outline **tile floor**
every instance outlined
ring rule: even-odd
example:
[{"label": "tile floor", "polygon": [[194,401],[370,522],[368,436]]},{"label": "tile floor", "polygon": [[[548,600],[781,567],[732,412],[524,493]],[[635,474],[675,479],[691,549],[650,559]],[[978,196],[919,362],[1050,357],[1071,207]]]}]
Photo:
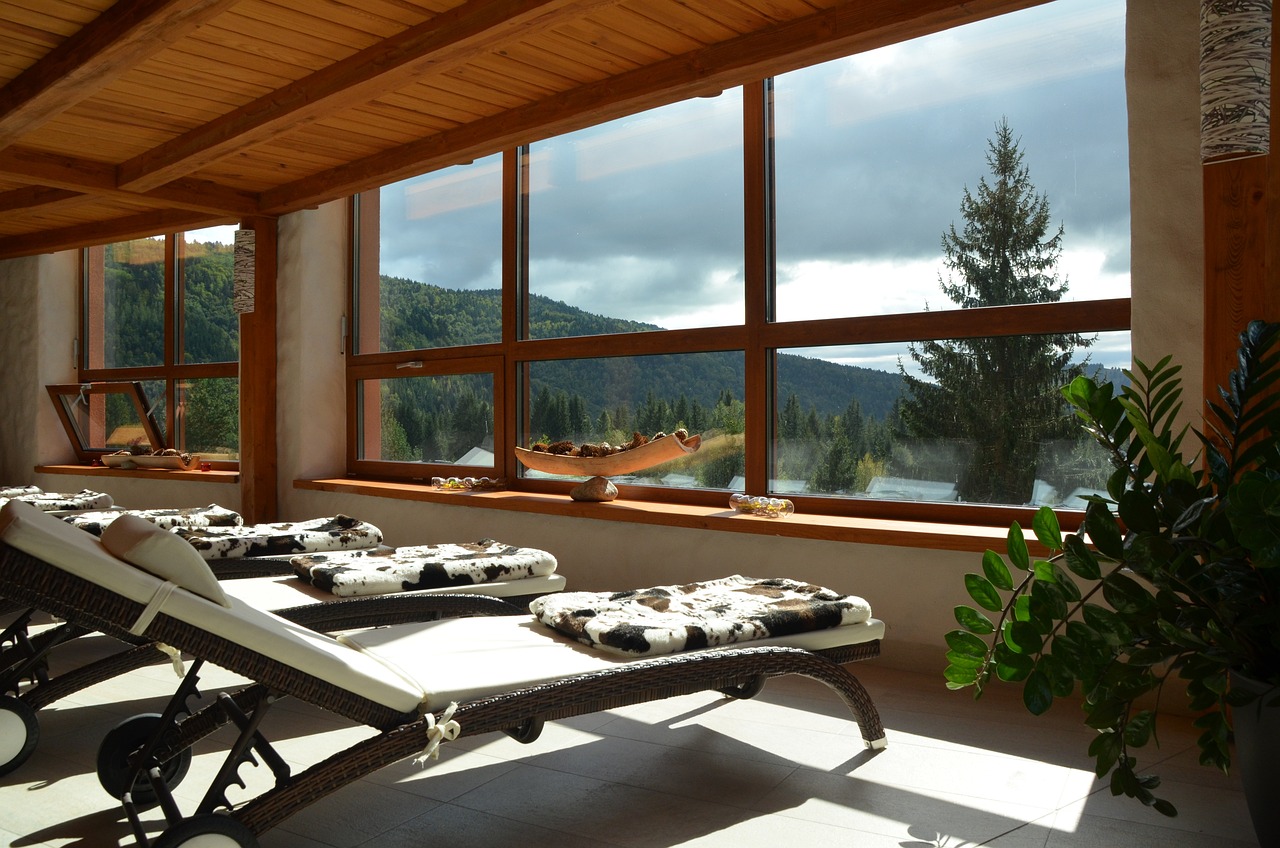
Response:
[{"label": "tile floor", "polygon": [[[432,845],[576,848],[580,846],[858,846],[862,848],[1048,847],[1244,848],[1257,845],[1237,781],[1196,765],[1193,728],[1179,721],[1161,727],[1162,747],[1145,752],[1144,763],[1158,765],[1163,794],[1179,806],[1180,816],[1170,820],[1128,799],[1116,799],[1092,775],[1084,754],[1089,734],[1065,702],[1037,720],[1027,716],[1009,691],[992,691],[977,705],[968,694],[946,691],[939,676],[897,672],[873,661],[853,667],[877,701],[888,733],[887,750],[868,753],[838,698],[806,678],[775,680],[754,700],[739,703],[711,695],[687,696],[548,725],[540,740],[526,747],[500,735],[458,740],[425,769],[403,761],[303,811],[260,839],[263,847],[326,846],[373,848]],[[40,712],[41,741],[29,762],[0,780],[0,838],[12,846],[108,846],[132,844],[122,812],[97,784],[94,763],[98,740],[122,717],[160,709],[176,678],[167,666],[153,666],[78,693]],[[309,763],[368,734],[303,704],[281,701],[267,731],[290,763]],[[187,811],[198,802],[200,787],[220,762],[216,736],[199,747],[190,773],[177,792]],[[251,791],[267,786],[266,768],[243,769]],[[233,675],[211,668],[204,681],[209,688],[235,683]],[[106,649],[105,638],[79,639],[79,656]],[[65,661],[80,660],[68,646]],[[159,831],[159,813],[147,816]]]}]

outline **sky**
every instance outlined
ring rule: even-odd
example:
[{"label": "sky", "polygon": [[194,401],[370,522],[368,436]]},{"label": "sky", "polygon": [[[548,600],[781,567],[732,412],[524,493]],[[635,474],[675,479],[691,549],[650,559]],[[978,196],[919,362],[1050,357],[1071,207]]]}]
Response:
[{"label": "sky", "polygon": [[[1034,187],[1048,198],[1053,224],[1065,230],[1057,274],[1068,281],[1068,300],[1129,296],[1129,217],[1124,68],[1124,0],[1058,0],[1050,4],[780,76],[775,80],[777,319],[796,320],[955,308],[938,287],[947,276],[940,239],[950,225],[962,228],[961,198],[988,175],[987,146],[1001,120],[1009,121]],[[534,145],[530,156],[530,290],[589,311],[673,329],[743,321],[741,89],[734,89]],[[383,189],[381,272],[457,289],[499,288],[500,160],[492,156],[464,169],[451,169]],[[806,352],[826,359],[895,370],[902,346]],[[1090,353],[1098,364],[1128,366],[1128,334],[1104,334]]]}]

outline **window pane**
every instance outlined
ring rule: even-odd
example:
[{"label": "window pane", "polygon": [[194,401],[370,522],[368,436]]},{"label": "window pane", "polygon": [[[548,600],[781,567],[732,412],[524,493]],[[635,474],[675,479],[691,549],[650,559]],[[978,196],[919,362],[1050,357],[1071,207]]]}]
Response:
[{"label": "window pane", "polygon": [[239,411],[238,380],[234,378],[204,378],[181,380],[178,386],[179,395],[178,400],[179,432],[184,433],[181,449],[189,453],[199,453],[203,459],[218,460],[239,460]]},{"label": "window pane", "polygon": [[[630,442],[636,432],[648,438],[684,427],[691,435],[703,435],[702,447],[690,457],[614,478],[615,482],[680,487],[729,488],[732,479],[743,474],[744,392],[744,355],[739,351],[533,362],[528,367],[529,392],[528,431],[520,442],[524,446],[560,442],[622,445]],[[526,477],[547,477],[541,472],[522,470]]]},{"label": "window pane", "polygon": [[528,236],[529,338],[543,338],[736,324],[744,321],[743,262],[742,95],[737,88],[715,97],[689,100],[531,145],[528,161]]},{"label": "window pane", "polygon": [[182,302],[182,362],[189,364],[238,361],[238,316],[232,309],[234,227],[223,226],[184,233],[180,249],[180,263]]},{"label": "window pane", "polygon": [[430,375],[357,381],[358,416],[357,455],[359,459],[401,462],[421,462],[489,467],[494,466],[494,379],[492,373]]},{"label": "window pane", "polygon": [[90,323],[86,331],[86,360],[90,368],[146,367],[164,364],[164,309],[165,241],[162,236],[116,243],[87,251],[86,312]]},{"label": "window pane", "polygon": [[912,500],[1083,507],[1082,494],[1103,490],[1111,469],[1106,454],[1081,429],[1058,391],[1077,371],[1122,385],[1129,362],[1129,333],[1092,334],[1082,340],[1063,336],[1021,336],[919,342],[911,345],[871,345],[789,351],[780,353],[773,463],[776,491]]},{"label": "window pane", "polygon": [[[782,321],[951,309],[960,305],[939,283],[973,284],[964,265],[971,256],[979,267],[999,264],[979,237],[953,254],[939,248],[953,230],[963,240],[1000,226],[983,183],[994,192],[1001,185],[988,160],[998,127],[1006,120],[1021,161],[1008,160],[1010,175],[1025,167],[1024,197],[1029,204],[1044,200],[1044,218],[1036,223],[1024,208],[1023,244],[1009,249],[1016,276],[1040,273],[1066,288],[1055,296],[989,291],[986,304],[1127,297],[1129,293],[1129,224],[1127,124],[1124,79],[1124,0],[1060,0],[1047,4],[779,76],[775,82],[776,235],[776,319]],[[1031,267],[1042,256],[1052,260],[1044,270]],[[972,234],[965,228],[973,221],[982,229]],[[1055,290],[1035,282],[1032,289]],[[1061,241],[1051,243],[1061,225]]]},{"label": "window pane", "polygon": [[360,220],[380,226],[377,245],[361,238],[357,294],[356,345],[357,353],[425,349],[501,341],[502,229],[502,156],[492,155],[469,165],[455,166],[387,186],[361,196]]},{"label": "window pane", "polygon": [[90,453],[126,450],[149,453],[163,445],[157,421],[147,418],[148,408],[139,383],[133,382],[99,382],[79,384],[51,385],[47,388],[59,410],[60,416],[73,447],[80,459],[88,459]]}]

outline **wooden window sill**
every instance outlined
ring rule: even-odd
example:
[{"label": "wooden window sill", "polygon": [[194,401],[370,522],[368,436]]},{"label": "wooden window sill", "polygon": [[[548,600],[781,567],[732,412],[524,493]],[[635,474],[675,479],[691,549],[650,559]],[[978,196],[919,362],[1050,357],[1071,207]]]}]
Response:
[{"label": "wooden window sill", "polygon": [[444,490],[421,484],[339,478],[294,480],[294,488],[309,490],[543,514],[793,538],[959,551],[1003,550],[1008,528],[798,513],[782,519],[771,519],[737,513],[729,509],[620,499],[605,503],[579,503],[565,495],[499,490]]},{"label": "wooden window sill", "polygon": [[204,471],[186,471],[136,468],[132,469],[121,469],[102,466],[68,465],[45,465],[35,467],[36,473],[62,474],[84,476],[135,478],[162,480],[194,480],[219,483],[238,483],[240,478],[239,472],[218,470]]}]

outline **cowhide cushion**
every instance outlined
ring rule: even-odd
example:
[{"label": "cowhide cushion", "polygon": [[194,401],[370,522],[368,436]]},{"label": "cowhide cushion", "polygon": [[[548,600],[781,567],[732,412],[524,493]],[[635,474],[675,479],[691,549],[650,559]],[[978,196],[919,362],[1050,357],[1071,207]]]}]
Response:
[{"label": "cowhide cushion", "polygon": [[206,560],[248,557],[275,556],[327,551],[348,550],[377,547],[383,540],[381,531],[373,525],[343,514],[331,517],[319,518],[298,522],[265,523],[241,526],[197,528],[175,527],[172,532],[188,541]]},{"label": "cowhide cushion", "polygon": [[184,508],[100,511],[86,512],[65,516],[63,520],[96,536],[101,536],[104,529],[121,516],[130,515],[145,519],[163,529],[171,530],[176,527],[196,528],[242,526],[243,520],[239,513],[214,504],[201,507]]},{"label": "cowhide cushion", "polygon": [[7,487],[0,487],[0,498],[9,499],[39,494],[43,491],[38,486],[9,486]]},{"label": "cowhide cushion", "polygon": [[718,580],[613,593],[563,593],[539,597],[530,604],[530,610],[542,623],[601,651],[628,656],[656,655],[793,634],[864,622],[871,617],[870,607],[864,599],[788,579],[754,579],[736,575]]},{"label": "cowhide cushion", "polygon": [[84,489],[77,493],[38,492],[27,494],[21,494],[11,498],[0,497],[0,508],[10,499],[22,501],[46,512],[74,510],[101,510],[111,507],[114,502],[111,495]]},{"label": "cowhide cushion", "polygon": [[556,559],[545,551],[508,545],[492,540],[483,540],[476,543],[442,544],[303,555],[290,559],[300,579],[340,596],[354,596],[478,584],[548,575],[556,571]]}]

